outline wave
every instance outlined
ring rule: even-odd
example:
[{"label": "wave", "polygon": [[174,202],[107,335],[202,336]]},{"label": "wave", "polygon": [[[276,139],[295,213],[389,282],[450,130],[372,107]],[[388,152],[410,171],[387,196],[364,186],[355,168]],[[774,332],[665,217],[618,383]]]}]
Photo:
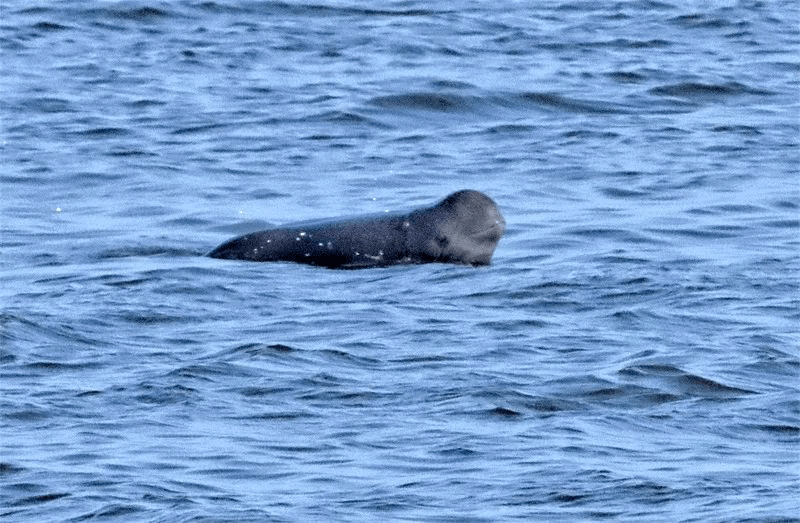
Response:
[{"label": "wave", "polygon": [[775,94],[770,91],[751,87],[738,82],[714,83],[684,82],[674,84],[667,84],[649,89],[649,93],[654,95],[661,96],[678,97],[692,99],[720,99],[733,96],[750,95],[759,95],[763,96]]},{"label": "wave", "polygon": [[708,398],[735,398],[755,394],[756,391],[741,388],[724,384],[718,381],[694,374],[672,365],[652,364],[640,364],[626,367],[619,371],[619,375],[628,380],[659,389],[664,389],[667,393],[679,396],[686,396]]}]

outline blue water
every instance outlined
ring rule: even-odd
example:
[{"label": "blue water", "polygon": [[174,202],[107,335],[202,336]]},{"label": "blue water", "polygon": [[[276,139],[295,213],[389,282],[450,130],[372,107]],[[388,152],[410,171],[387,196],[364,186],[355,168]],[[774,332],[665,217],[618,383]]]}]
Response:
[{"label": "blue water", "polygon": [[[798,521],[800,478],[800,13],[797,2],[418,2],[91,2],[11,1],[0,4],[1,93],[0,517],[6,521],[316,521],[343,520],[401,521],[594,520],[655,521]],[[437,264],[343,272],[285,263],[260,264],[208,259],[202,255],[241,231],[301,220],[426,206],[461,188],[481,189],[497,202],[509,225],[489,268]]]}]

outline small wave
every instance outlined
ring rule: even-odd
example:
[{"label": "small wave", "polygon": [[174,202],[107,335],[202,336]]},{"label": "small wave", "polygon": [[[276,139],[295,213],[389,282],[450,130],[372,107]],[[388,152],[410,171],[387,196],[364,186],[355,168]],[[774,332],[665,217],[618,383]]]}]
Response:
[{"label": "small wave", "polygon": [[76,135],[91,138],[108,138],[126,135],[130,132],[126,129],[117,127],[97,127],[99,128],[94,128],[76,132]]},{"label": "small wave", "polygon": [[167,17],[170,13],[163,9],[147,6],[128,9],[120,9],[113,11],[115,15],[122,18],[126,18],[134,20],[148,20],[156,18]]},{"label": "small wave", "polygon": [[46,21],[42,21],[33,25],[32,27],[37,30],[50,32],[59,31],[70,29],[70,27],[58,23]]},{"label": "small wave", "polygon": [[217,363],[208,364],[189,364],[174,370],[166,374],[170,378],[185,378],[203,381],[213,381],[212,378],[232,376],[247,377],[252,377],[257,375],[250,371],[245,367],[228,363]]},{"label": "small wave", "polygon": [[237,390],[239,394],[247,398],[259,398],[267,396],[272,396],[277,394],[281,394],[294,392],[294,389],[287,387],[275,387],[253,386],[249,386],[247,387],[242,387]]},{"label": "small wave", "polygon": [[301,121],[306,122],[329,122],[341,124],[348,126],[359,125],[385,129],[391,127],[376,120],[357,113],[352,111],[328,111],[322,113],[302,118]]},{"label": "small wave", "polygon": [[543,108],[553,109],[561,111],[573,113],[596,114],[616,114],[630,112],[625,108],[617,104],[595,100],[585,100],[569,98],[555,93],[539,92],[526,92],[519,95],[518,97],[521,102]]},{"label": "small wave", "polygon": [[168,103],[160,100],[148,99],[143,98],[130,102],[126,104],[133,108],[140,109],[156,106],[162,106]]},{"label": "small wave", "polygon": [[651,193],[644,191],[631,189],[627,189],[615,187],[608,187],[604,188],[601,188],[600,191],[607,196],[612,198],[625,199],[630,199],[643,198],[649,195]]},{"label": "small wave", "polygon": [[782,229],[793,229],[800,230],[800,220],[794,219],[786,219],[782,220],[769,220],[762,222],[762,225],[769,228]]},{"label": "small wave", "polygon": [[263,220],[246,220],[230,224],[215,226],[209,228],[210,231],[223,233],[240,235],[269,228],[274,226],[274,224]]},{"label": "small wave", "polygon": [[772,424],[772,425],[761,424],[759,425],[752,425],[752,428],[769,433],[778,435],[793,436],[800,436],[800,426],[792,425],[784,425],[786,424],[776,425]]},{"label": "small wave", "polygon": [[217,123],[211,124],[203,124],[191,126],[183,127],[172,131],[171,134],[176,135],[183,135],[190,134],[205,133],[223,128],[227,126],[227,124]]},{"label": "small wave", "polygon": [[83,515],[78,518],[80,520],[87,520],[119,518],[129,517],[145,510],[143,507],[135,505],[114,504],[110,504],[98,510]]},{"label": "small wave", "polygon": [[438,79],[430,82],[431,87],[438,90],[459,89],[467,90],[469,89],[473,89],[477,86],[466,82],[446,79]]},{"label": "small wave", "polygon": [[[447,92],[432,92],[421,91],[374,97],[367,102],[371,106],[398,112],[423,112],[459,115],[497,116],[503,112],[518,117],[532,110],[541,110],[583,114],[618,114],[627,113],[631,110],[623,105],[597,100],[574,99],[556,93],[534,92],[518,92],[514,93],[500,92],[470,95]],[[526,124],[493,122],[486,131],[492,133],[517,133],[536,129]],[[617,133],[599,133],[602,138],[617,138]],[[577,133],[585,132],[595,136],[592,131],[577,131]]]},{"label": "small wave", "polygon": [[138,247],[124,247],[107,249],[97,254],[96,256],[99,260],[134,257],[170,256],[168,257],[185,256],[193,256],[197,255],[196,251],[188,249],[168,247],[146,246],[140,246]]},{"label": "small wave", "polygon": [[773,93],[768,91],[753,88],[737,82],[731,82],[719,84],[712,84],[693,82],[683,82],[676,84],[670,84],[652,88],[648,92],[653,95],[694,99],[710,99],[744,95],[768,95]]},{"label": "small wave", "polygon": [[285,344],[277,343],[270,344],[255,342],[241,344],[213,355],[209,359],[216,361],[220,359],[231,359],[235,360],[244,359],[248,360],[265,358],[270,360],[276,356],[286,360],[289,355],[296,359],[301,350]]},{"label": "small wave", "polygon": [[638,73],[626,71],[613,71],[615,72],[606,73],[607,77],[619,83],[629,84],[640,83],[646,80],[646,77],[643,75]]},{"label": "small wave", "polygon": [[250,12],[262,15],[266,12],[273,14],[281,14],[301,17],[305,16],[328,17],[411,17],[430,16],[438,12],[427,9],[400,9],[359,7],[343,5],[328,5],[312,3],[290,3],[282,1],[254,2],[232,2],[222,3],[214,1],[204,1],[197,7],[210,12],[235,13],[246,13]]},{"label": "small wave", "polygon": [[169,17],[171,13],[167,9],[146,5],[131,5],[130,3],[122,2],[112,6],[90,9],[85,13],[88,15],[93,15],[98,18],[106,18],[112,20],[125,20],[139,22],[150,22]]},{"label": "small wave", "polygon": [[152,152],[139,149],[121,149],[119,150],[113,150],[108,152],[107,155],[113,157],[156,157],[159,155]]},{"label": "small wave", "polygon": [[609,131],[576,130],[571,130],[561,134],[563,138],[584,140],[589,139],[612,139],[617,138],[621,135],[617,133]]},{"label": "small wave", "polygon": [[9,475],[13,474],[17,474],[24,471],[25,468],[6,462],[0,462],[0,477]]},{"label": "small wave", "polygon": [[748,228],[734,225],[719,225],[705,228],[695,228],[657,229],[648,229],[648,231],[657,234],[676,237],[686,237],[700,239],[722,239],[739,237]]},{"label": "small wave", "polygon": [[471,412],[478,417],[491,416],[497,416],[511,418],[521,417],[531,413],[547,414],[564,411],[570,411],[579,408],[579,404],[571,398],[569,394],[549,394],[545,396],[532,395],[516,391],[512,392],[506,391],[484,391],[475,396],[492,406],[487,409]]},{"label": "small wave", "polygon": [[725,28],[734,25],[730,21],[723,18],[713,17],[703,14],[697,13],[699,14],[680,15],[669,20],[671,22],[681,27],[688,28]]},{"label": "small wave", "polygon": [[[151,312],[146,313],[140,312],[132,312],[115,315],[120,320],[140,326],[147,326],[168,324],[185,322],[185,317],[178,315],[170,315],[161,313]],[[126,286],[132,286],[136,284],[135,282],[126,282]]]},{"label": "small wave", "polygon": [[523,124],[501,124],[499,125],[494,125],[489,127],[484,131],[490,134],[505,135],[524,134],[528,134],[537,130],[536,126]]},{"label": "small wave", "polygon": [[75,112],[75,109],[73,108],[68,100],[62,98],[48,97],[39,97],[23,100],[21,104],[26,109],[44,113],[56,113]]},{"label": "small wave", "polygon": [[415,110],[421,110],[443,112],[455,112],[463,110],[472,105],[467,98],[459,95],[435,93],[429,92],[421,92],[417,93],[407,93],[403,94],[382,96],[371,99],[369,103],[383,108],[392,109]]},{"label": "small wave", "polygon": [[507,408],[498,406],[489,410],[487,413],[492,416],[496,416],[504,418],[514,418],[519,417],[523,414],[514,410]]},{"label": "small wave", "polygon": [[728,133],[732,133],[746,135],[758,135],[763,134],[757,128],[749,126],[743,125],[726,125],[722,126],[716,126],[711,129],[712,132]]},{"label": "small wave", "polygon": [[545,328],[551,325],[550,323],[540,320],[534,319],[510,319],[503,321],[489,321],[476,323],[476,327],[483,329],[504,333],[509,336],[514,332],[521,331],[528,332],[532,329],[540,329]]},{"label": "small wave", "polygon": [[15,501],[10,504],[10,506],[18,506],[35,505],[45,503],[66,497],[71,495],[68,493],[49,493],[47,494],[37,495],[24,498]]},{"label": "small wave", "polygon": [[585,404],[602,404],[608,406],[621,406],[626,408],[637,407],[645,407],[676,401],[681,397],[672,391],[665,391],[649,386],[625,383],[620,384],[590,375],[581,376],[577,375],[569,378],[554,380],[546,384],[551,394],[557,394],[561,397],[567,397]]},{"label": "small wave", "polygon": [[663,48],[673,45],[673,43],[669,41],[661,39],[641,40],[633,40],[625,38],[620,38],[603,42],[592,43],[586,47],[606,47],[622,49],[640,49]]},{"label": "small wave", "polygon": [[315,354],[320,356],[329,361],[333,361],[340,364],[354,365],[361,368],[366,368],[373,367],[379,362],[376,359],[363,356],[359,356],[343,350],[331,349],[323,349],[315,352]]},{"label": "small wave", "polygon": [[280,411],[272,411],[259,413],[251,415],[240,416],[236,416],[231,419],[250,421],[284,421],[314,418],[318,416],[314,413],[297,410]]},{"label": "small wave", "polygon": [[23,367],[33,370],[41,370],[62,372],[77,371],[93,368],[96,368],[100,365],[96,362],[78,363],[65,363],[50,361],[38,361],[27,364]]},{"label": "small wave", "polygon": [[654,241],[649,238],[628,230],[622,229],[595,227],[577,227],[565,231],[565,233],[574,236],[595,239],[599,238],[614,239],[621,242],[632,243],[651,243]]},{"label": "small wave", "polygon": [[3,412],[2,417],[13,421],[26,423],[31,422],[37,422],[49,419],[52,415],[50,411],[45,409],[31,406],[27,406],[27,408],[13,409],[15,410],[7,409]]},{"label": "small wave", "polygon": [[671,365],[651,364],[643,364],[630,366],[620,370],[619,374],[629,379],[642,382],[646,385],[665,387],[669,393],[690,396],[710,398],[734,398],[757,393],[755,391],[729,386],[708,378],[689,373],[677,367]]},{"label": "small wave", "polygon": [[[10,348],[15,345],[26,348],[27,352],[32,347],[54,346],[61,347],[77,344],[94,347],[107,345],[104,342],[84,336],[76,332],[72,328],[50,318],[27,318],[8,313],[0,313],[0,338],[5,348]],[[21,356],[19,353],[3,355],[3,359],[11,359],[15,360]]]},{"label": "small wave", "polygon": [[163,405],[184,404],[194,398],[198,393],[196,389],[177,384],[169,386],[158,386],[145,383],[139,386],[143,391],[135,395],[135,399],[139,402],[151,405]]},{"label": "small wave", "polygon": [[762,207],[749,204],[719,204],[721,205],[716,205],[692,209],[685,211],[690,214],[705,215],[711,215],[740,214],[755,214],[762,213],[767,210]]}]

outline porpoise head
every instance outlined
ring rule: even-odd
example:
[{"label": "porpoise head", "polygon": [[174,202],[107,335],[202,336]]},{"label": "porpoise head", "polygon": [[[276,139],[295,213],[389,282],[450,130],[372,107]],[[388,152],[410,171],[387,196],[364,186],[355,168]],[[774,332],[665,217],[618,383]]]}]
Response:
[{"label": "porpoise head", "polygon": [[409,249],[428,261],[435,261],[476,265],[488,265],[505,228],[505,221],[493,200],[481,192],[470,190],[461,190],[450,195],[433,207],[412,213],[410,217]]}]

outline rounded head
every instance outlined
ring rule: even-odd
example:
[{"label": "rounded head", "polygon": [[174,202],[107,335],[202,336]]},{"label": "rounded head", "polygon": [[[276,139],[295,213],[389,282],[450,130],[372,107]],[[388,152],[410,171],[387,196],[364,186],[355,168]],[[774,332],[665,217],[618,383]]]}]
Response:
[{"label": "rounded head", "polygon": [[470,190],[461,190],[450,195],[433,207],[412,213],[410,220],[409,248],[427,260],[476,265],[489,265],[493,253],[505,229],[505,221],[493,200],[481,192]]}]

